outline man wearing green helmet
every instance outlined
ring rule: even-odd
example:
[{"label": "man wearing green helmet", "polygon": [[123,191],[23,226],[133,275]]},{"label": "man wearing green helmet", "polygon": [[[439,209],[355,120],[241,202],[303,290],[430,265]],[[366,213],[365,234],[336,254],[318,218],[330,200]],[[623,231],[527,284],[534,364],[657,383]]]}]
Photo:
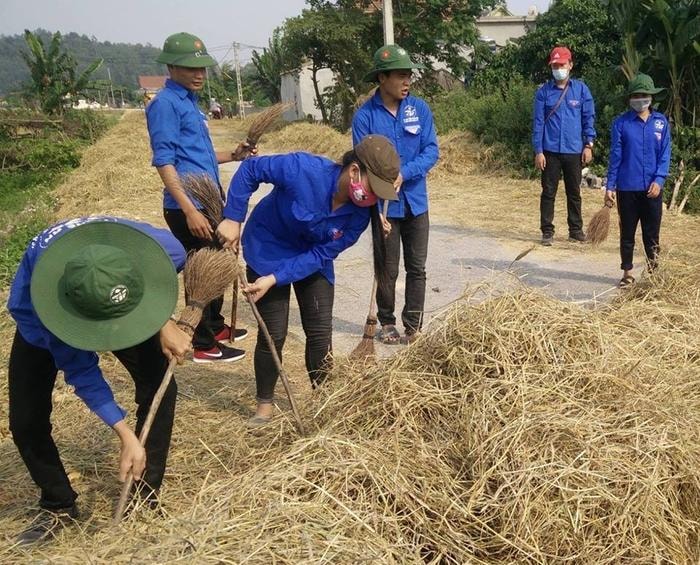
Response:
[{"label": "man wearing green helmet", "polygon": [[[153,155],[152,163],[156,168],[164,184],[164,217],[171,230],[188,252],[211,245],[214,231],[200,210],[200,203],[191,200],[183,190],[181,177],[188,174],[207,175],[220,186],[218,164],[241,160],[256,152],[243,142],[232,151],[216,151],[210,138],[206,115],[199,109],[197,93],[203,88],[207,69],[217,63],[208,53],[202,41],[194,35],[183,32],[168,36],[157,61],[167,65],[170,77],[163,88],[146,108],[147,123]],[[221,341],[245,338],[247,331],[239,328],[233,337],[221,314],[222,297],[207,305],[193,338],[194,362],[235,361],[244,357],[244,351],[222,345]]]}]

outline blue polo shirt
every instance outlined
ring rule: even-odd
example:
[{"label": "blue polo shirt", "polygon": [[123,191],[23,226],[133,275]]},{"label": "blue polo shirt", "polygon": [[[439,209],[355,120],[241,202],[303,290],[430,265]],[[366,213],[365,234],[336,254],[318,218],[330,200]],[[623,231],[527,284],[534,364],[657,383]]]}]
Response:
[{"label": "blue polo shirt", "polygon": [[652,182],[657,182],[662,188],[669,171],[671,157],[671,140],[669,123],[663,113],[653,110],[645,122],[635,111],[629,110],[616,118],[611,129],[611,146],[607,178],[607,191],[647,191]]},{"label": "blue polo shirt", "polygon": [[353,144],[357,145],[367,134],[380,134],[392,141],[400,158],[403,183],[399,193],[399,200],[389,202],[388,216],[394,218],[404,218],[408,207],[414,215],[420,215],[428,211],[428,201],[426,177],[439,158],[439,152],[432,114],[428,105],[425,101],[410,94],[400,102],[396,117],[385,107],[378,88],[372,97],[358,109],[353,118],[352,125]]},{"label": "blue polo shirt", "polygon": [[547,121],[546,119],[560,98],[562,92],[553,79],[540,86],[535,96],[533,112],[532,143],[535,154],[547,152],[570,154],[580,154],[583,150],[584,143],[592,142],[596,136],[594,125],[595,115],[594,101],[588,87],[581,81],[574,79],[568,81],[569,87],[564,98],[554,114]]},{"label": "blue polo shirt", "polygon": [[[173,165],[180,176],[188,174],[208,174],[220,186],[219,168],[216,154],[209,133],[207,117],[199,108],[197,95],[169,78],[164,87],[149,104],[146,109],[147,124],[153,156],[152,163],[154,167]],[[165,188],[163,205],[164,209],[179,209],[179,205]]]},{"label": "blue polo shirt", "polygon": [[56,367],[64,373],[65,382],[74,387],[76,393],[90,409],[110,427],[123,419],[126,413],[115,401],[113,394],[98,365],[99,359],[97,353],[76,349],[62,342],[43,325],[32,305],[30,293],[31,276],[36,263],[44,251],[54,241],[72,229],[89,222],[101,221],[122,223],[134,227],[156,240],[168,254],[179,272],[183,267],[186,257],[185,249],[168,230],[155,228],[148,224],[112,217],[90,217],[65,221],[48,228],[32,239],[26,250],[13,281],[8,301],[8,308],[17,325],[18,331],[27,342],[37,347],[48,350],[53,357]]},{"label": "blue polo shirt", "polygon": [[225,218],[241,222],[245,220],[250,197],[262,182],[274,184],[274,189],[255,206],[244,228],[241,243],[246,263],[261,276],[274,274],[278,285],[286,285],[320,272],[332,285],[335,281],[333,262],[338,255],[356,242],[370,221],[370,211],[349,202],[332,212],[332,202],[342,167],[329,159],[305,153],[256,157],[245,160],[232,178],[224,211]]}]

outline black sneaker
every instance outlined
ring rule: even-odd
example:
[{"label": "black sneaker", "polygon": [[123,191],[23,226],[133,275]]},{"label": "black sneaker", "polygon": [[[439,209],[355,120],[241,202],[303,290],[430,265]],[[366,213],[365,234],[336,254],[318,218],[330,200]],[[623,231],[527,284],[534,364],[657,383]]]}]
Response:
[{"label": "black sneaker", "polygon": [[226,362],[232,362],[240,360],[244,358],[246,354],[246,351],[235,348],[229,347],[220,343],[209,350],[195,349],[193,353],[193,361],[197,363]]},{"label": "black sneaker", "polygon": [[73,504],[71,507],[53,510],[41,509],[37,515],[26,529],[19,534],[16,540],[17,544],[24,545],[40,544],[53,539],[58,531],[78,518],[78,512],[77,505]]},{"label": "black sneaker", "polygon": [[568,240],[570,242],[578,243],[582,243],[586,241],[586,236],[583,232],[579,232],[579,233],[570,234]]},{"label": "black sneaker", "polygon": [[[229,325],[225,325],[223,329],[214,336],[217,341],[220,342],[229,341],[231,337],[231,329]],[[233,341],[239,341],[245,339],[248,335],[248,330],[243,328],[235,328],[234,333],[234,337]]]},{"label": "black sneaker", "polygon": [[553,242],[553,234],[543,234],[541,241],[542,246],[552,246]]}]

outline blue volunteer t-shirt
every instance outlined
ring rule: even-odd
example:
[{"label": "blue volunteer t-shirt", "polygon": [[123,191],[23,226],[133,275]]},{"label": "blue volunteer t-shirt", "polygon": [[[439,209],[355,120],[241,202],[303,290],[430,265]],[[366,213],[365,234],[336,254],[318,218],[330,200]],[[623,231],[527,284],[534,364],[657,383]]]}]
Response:
[{"label": "blue volunteer t-shirt", "polygon": [[21,335],[30,344],[48,350],[51,354],[58,369],[64,372],[65,382],[74,387],[76,393],[90,409],[110,427],[123,419],[126,413],[115,401],[113,394],[98,365],[99,359],[97,353],[76,349],[62,342],[43,325],[32,305],[30,291],[32,273],[35,265],[45,250],[55,241],[70,230],[85,223],[98,221],[122,223],[133,227],[155,239],[167,253],[178,272],[184,267],[186,253],[182,245],[168,230],[156,228],[148,224],[114,217],[90,217],[63,221],[45,230],[30,241],[13,280],[7,305]]}]

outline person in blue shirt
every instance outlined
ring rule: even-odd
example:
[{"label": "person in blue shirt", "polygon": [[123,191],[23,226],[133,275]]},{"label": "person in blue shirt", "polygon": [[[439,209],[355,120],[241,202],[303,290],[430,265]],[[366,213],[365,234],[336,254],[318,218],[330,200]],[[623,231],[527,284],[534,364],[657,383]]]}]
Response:
[{"label": "person in blue shirt", "polygon": [[[39,515],[18,538],[18,543],[27,544],[48,540],[67,519],[77,517],[76,493],[72,488],[51,434],[52,391],[59,370],[88,408],[116,432],[121,442],[119,474],[122,481],[130,470],[136,479],[142,479],[139,490],[149,502],[154,502],[164,474],[175,410],[176,388],[174,380],[167,389],[144,450],[137,437],[170,359],[174,356],[180,361],[190,348],[190,337],[168,319],[175,307],[178,295],[177,271],[183,267],[186,256],[184,248],[168,230],[155,228],[147,224],[111,217],[91,217],[63,221],[45,230],[31,240],[14,277],[8,301],[8,310],[17,324],[9,361],[9,418],[12,437],[31,476],[41,491]],[[130,373],[136,388],[137,424],[134,432],[126,422],[125,412],[117,403],[99,367],[96,351],[112,351]]]},{"label": "person in blue shirt", "polygon": [[554,78],[538,88],[534,101],[532,135],[532,143],[535,154],[535,166],[541,173],[540,224],[543,245],[552,246],[555,229],[553,222],[555,199],[560,177],[563,173],[567,204],[567,221],[570,241],[584,242],[586,238],[583,228],[580,191],[582,166],[592,161],[592,151],[596,133],[594,128],[595,110],[593,98],[588,87],[581,81],[570,77],[573,64],[571,52],[567,47],[556,47],[550,52],[549,63]]},{"label": "person in blue shirt", "polygon": [[382,328],[376,333],[384,343],[397,344],[400,337],[396,327],[395,306],[395,290],[399,272],[400,249],[403,245],[404,265],[406,273],[405,300],[402,316],[405,334],[401,340],[406,343],[414,340],[423,323],[426,281],[425,267],[427,256],[429,232],[428,198],[426,176],[438,160],[439,152],[432,114],[426,102],[410,94],[412,70],[423,66],[412,62],[408,53],[397,45],[385,45],[375,52],[374,67],[364,79],[368,82],[378,82],[379,86],[372,97],[358,109],[352,121],[353,144],[359,143],[367,134],[380,134],[387,137],[395,146],[401,161],[400,172],[393,184],[400,198],[389,205],[388,220],[393,228],[386,242],[386,264],[388,284],[379,286],[376,295],[378,318]]},{"label": "person in blue shirt", "polygon": [[[202,89],[206,75],[206,68],[216,64],[199,38],[187,33],[178,33],[167,38],[157,61],[166,64],[170,77],[163,88],[146,108],[147,123],[153,155],[152,165],[156,168],[164,185],[164,217],[171,230],[189,252],[212,244],[213,230],[201,211],[201,205],[187,196],[182,187],[182,177],[189,174],[197,175],[206,174],[220,187],[219,164],[242,159],[255,152],[244,142],[232,151],[215,151],[209,134],[207,116],[199,109],[197,93]],[[223,296],[207,305],[193,339],[194,350],[193,358],[194,362],[228,362],[242,359],[246,353],[242,350],[225,346],[222,342],[231,339],[230,327],[226,325],[221,312]],[[246,330],[237,327],[235,341],[247,336]]]},{"label": "person in blue shirt", "polygon": [[611,128],[611,145],[607,175],[606,202],[611,204],[616,201],[620,219],[620,248],[622,276],[619,286],[624,287],[633,283],[633,257],[637,225],[641,222],[642,236],[648,268],[652,270],[657,266],[663,202],[662,191],[670,167],[671,151],[671,135],[668,121],[664,115],[651,107],[653,96],[664,89],[655,87],[652,78],[644,74],[637,74],[629,83],[627,92],[630,109],[616,118]]},{"label": "person in blue shirt", "polygon": [[[245,220],[251,195],[261,183],[273,183],[273,190],[256,205],[246,223],[241,242],[250,283],[247,292],[252,296],[281,356],[288,329],[290,289],[294,288],[306,337],[305,360],[312,387],[321,384],[327,375],[332,349],[332,312],[335,279],[333,261],[343,251],[355,243],[372,219],[373,237],[381,240],[380,232],[390,230],[390,225],[380,217],[376,204],[378,197],[395,200],[394,182],[399,172],[399,157],[389,140],[376,134],[366,137],[344,156],[340,165],[324,157],[301,153],[251,158],[243,162],[231,181],[221,224],[217,227],[217,235],[226,248],[238,245],[241,223]],[[273,396],[278,373],[264,336],[259,331],[254,359],[257,394],[257,412],[250,422],[251,426],[263,425],[271,420]],[[379,256],[375,253],[375,275],[383,280]]]}]

